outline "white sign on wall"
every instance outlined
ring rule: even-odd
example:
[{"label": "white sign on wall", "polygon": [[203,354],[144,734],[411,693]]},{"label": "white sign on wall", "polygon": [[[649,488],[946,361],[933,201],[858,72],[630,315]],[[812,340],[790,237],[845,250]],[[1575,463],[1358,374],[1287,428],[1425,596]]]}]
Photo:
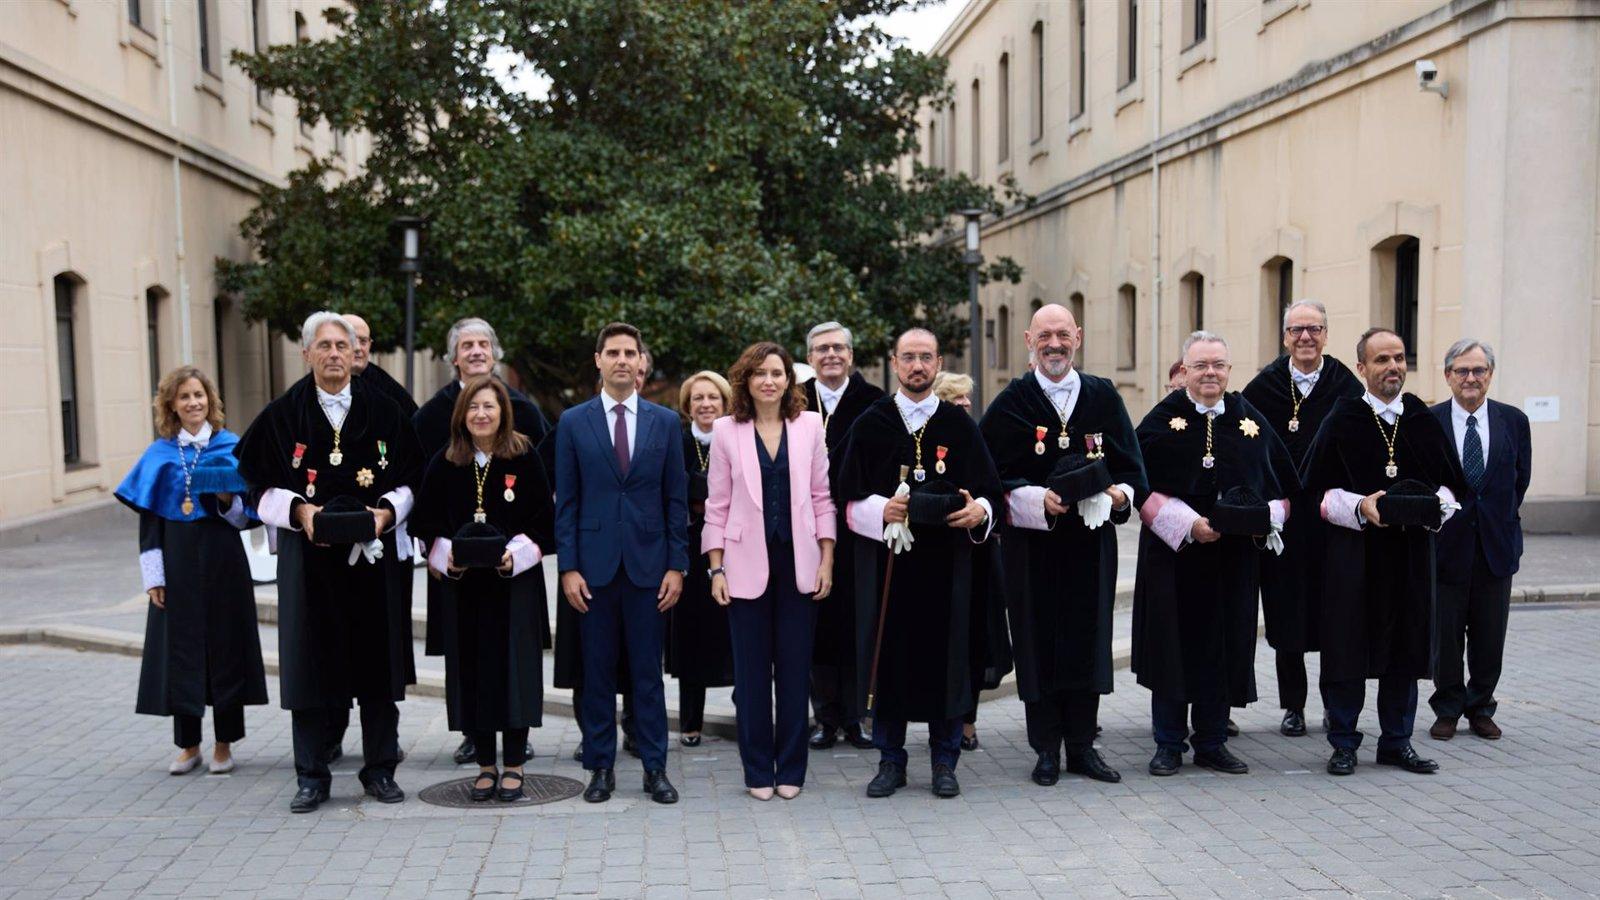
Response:
[{"label": "white sign on wall", "polygon": [[1531,396],[1525,398],[1523,409],[1530,422],[1558,422],[1560,418],[1560,396]]}]

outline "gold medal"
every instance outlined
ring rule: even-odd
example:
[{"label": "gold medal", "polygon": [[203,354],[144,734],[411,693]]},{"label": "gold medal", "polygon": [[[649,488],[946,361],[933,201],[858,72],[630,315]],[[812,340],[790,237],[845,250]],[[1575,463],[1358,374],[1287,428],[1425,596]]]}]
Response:
[{"label": "gold medal", "polygon": [[1057,445],[1060,450],[1066,450],[1070,447],[1069,437],[1064,430],[1058,437]]},{"label": "gold medal", "polygon": [[481,509],[480,509],[474,513],[473,517],[474,523],[486,523],[487,519],[486,513]]},{"label": "gold medal", "polygon": [[188,516],[193,513],[195,506],[191,499],[187,497],[181,502],[181,511],[184,516]]},{"label": "gold medal", "polygon": [[1374,407],[1373,411],[1375,423],[1386,446],[1388,460],[1384,470],[1386,477],[1393,479],[1398,476],[1398,467],[1395,457],[1395,450],[1400,422],[1399,416],[1396,417],[1392,431],[1385,428],[1383,419]]},{"label": "gold medal", "polygon": [[1298,418],[1291,418],[1288,423],[1288,431],[1292,433],[1298,432],[1300,425]]},{"label": "gold medal", "polygon": [[341,464],[343,459],[343,453],[337,450],[334,450],[328,454],[328,461],[331,466],[337,466]]},{"label": "gold medal", "polygon": [[945,458],[948,453],[948,447],[944,446],[936,446],[936,458],[935,471],[940,474],[944,474],[946,470]]},{"label": "gold medal", "polygon": [[1215,467],[1215,458],[1213,454],[1213,423],[1216,413],[1206,413],[1206,443],[1205,452],[1202,458],[1202,467],[1209,470]]},{"label": "gold medal", "polygon": [[1043,440],[1048,430],[1046,426],[1036,426],[1036,442],[1034,446],[1034,451],[1036,455],[1044,455],[1046,448]]},{"label": "gold medal", "polygon": [[1385,468],[1385,473],[1388,478],[1393,479],[1398,476],[1398,468],[1397,464],[1390,462]]}]

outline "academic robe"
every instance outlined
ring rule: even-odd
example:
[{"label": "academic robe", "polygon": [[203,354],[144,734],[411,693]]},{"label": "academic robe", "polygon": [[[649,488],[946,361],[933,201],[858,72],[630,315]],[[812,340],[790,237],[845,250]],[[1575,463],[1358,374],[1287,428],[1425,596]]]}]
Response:
[{"label": "academic robe", "polygon": [[[967,531],[943,525],[912,525],[913,547],[896,557],[881,644],[875,714],[889,720],[936,722],[962,716],[974,708],[973,682],[991,662],[978,667],[974,641],[1003,640],[1003,635],[973,635],[973,622],[988,620],[987,614],[974,612],[973,605],[989,602],[990,592],[976,585],[973,566],[976,545],[988,538],[988,523]],[[840,501],[847,504],[876,495],[892,498],[900,482],[898,467],[915,465],[915,443],[890,395],[871,403],[853,425],[836,483]],[[924,427],[921,453],[928,482],[945,481],[989,502],[996,516],[1002,515],[1004,498],[999,479],[975,422],[962,409],[941,401]],[[858,680],[857,692],[863,711],[870,674],[888,549],[879,541],[859,540],[856,546],[854,589]],[[945,446],[946,473],[936,472],[936,450]]]},{"label": "academic robe", "polygon": [[[1300,511],[1286,522],[1282,535],[1285,545],[1282,556],[1265,551],[1261,558],[1261,593],[1268,643],[1278,651],[1292,653],[1318,652],[1320,646],[1319,633],[1321,585],[1328,525],[1316,512],[1322,498],[1302,489],[1289,494],[1291,509]],[[1299,391],[1292,386],[1289,357],[1282,356],[1262,369],[1242,391],[1243,397],[1258,409],[1286,447],[1297,469],[1303,462],[1321,424],[1340,397],[1361,397],[1365,388],[1342,362],[1325,354],[1320,376],[1312,392],[1301,400],[1298,409],[1298,430],[1290,431],[1287,424],[1296,414],[1290,391]]]},{"label": "academic robe", "polygon": [[864,712],[858,701],[856,685],[860,677],[856,666],[858,630],[854,600],[855,552],[860,538],[849,530],[838,494],[838,473],[845,455],[845,448],[851,428],[868,406],[885,396],[884,391],[868,382],[859,372],[853,372],[832,414],[827,414],[819,399],[815,379],[804,384],[807,408],[825,416],[825,443],[829,451],[830,485],[833,489],[839,525],[834,554],[834,586],[831,596],[818,604],[813,656],[814,664],[836,668],[840,672],[842,722],[858,721]]},{"label": "academic robe", "polygon": [[[415,682],[409,590],[413,567],[398,560],[397,527],[381,535],[384,558],[375,565],[362,558],[350,564],[351,545],[316,546],[300,530],[278,529],[278,579],[281,706],[291,710],[348,708],[352,700],[403,701],[406,685]],[[336,496],[349,496],[374,509],[388,502],[383,495],[403,487],[415,491],[423,468],[413,429],[393,401],[359,379],[351,379],[351,404],[340,431],[341,463],[330,465],[334,434],[309,374],[265,407],[235,447],[240,472],[252,486],[252,504],[258,507],[267,488],[282,488],[320,507]],[[294,465],[296,443],[306,445],[299,466]],[[316,494],[305,497],[312,483]]]},{"label": "academic robe", "polygon": [[[1331,525],[1326,530],[1326,561],[1323,569],[1320,624],[1322,681],[1337,681],[1394,676],[1419,679],[1430,677],[1432,623],[1436,598],[1435,533],[1421,528],[1368,527],[1359,531]],[[1395,443],[1396,479],[1386,477],[1387,449],[1372,407],[1361,397],[1342,397],[1324,420],[1303,463],[1301,473],[1306,492],[1319,502],[1327,490],[1338,488],[1365,496],[1386,488],[1398,480],[1415,479],[1432,486],[1448,486],[1459,498],[1466,490],[1449,435],[1420,399],[1406,392]]]},{"label": "academic robe", "polygon": [[[1128,507],[1112,512],[1110,522],[1094,530],[1087,529],[1073,504],[1066,515],[1055,518],[1049,531],[1007,525],[1002,527],[1005,591],[1017,671],[1018,694],[1025,701],[1038,701],[1048,694],[1065,691],[1111,693],[1113,686],[1111,643],[1118,566],[1116,529],[1148,494],[1144,464],[1128,413],[1113,383],[1106,379],[1079,372],[1080,389],[1067,427],[1069,450],[1059,449],[1060,415],[1031,371],[1013,380],[988,406],[980,427],[1005,489],[1046,484],[1059,458],[1070,452],[1084,453],[1086,436],[1099,435],[1113,482],[1133,488]],[[1035,453],[1038,426],[1047,428],[1043,454]]]},{"label": "academic robe", "polygon": [[370,362],[357,377],[362,379],[395,402],[403,415],[408,418],[414,416],[418,409],[418,405],[410,392],[398,381],[378,364]]},{"label": "academic robe", "polygon": [[730,628],[727,609],[717,604],[711,595],[711,580],[709,574],[709,555],[699,552],[703,529],[707,466],[710,458],[710,448],[699,444],[686,426],[683,437],[683,455],[690,482],[688,536],[691,560],[680,601],[667,613],[664,667],[668,673],[685,682],[710,687],[732,686],[734,676]]},{"label": "academic robe", "polygon": [[[464,386],[459,379],[453,379],[442,387],[411,416],[424,460],[430,460],[445,449],[449,439],[449,427],[454,408]],[[426,588],[426,618],[427,626],[424,644],[425,656],[442,656],[452,625],[450,619],[451,607],[440,605],[441,587],[436,580],[429,579]],[[541,410],[519,391],[506,385],[511,401],[514,429],[528,438],[537,451],[550,429]],[[541,646],[546,649],[552,647],[547,604],[545,612],[540,618]],[[538,590],[539,603],[546,604],[546,590],[541,580]],[[541,456],[546,472],[550,472],[551,460]]]},{"label": "academic robe", "polygon": [[[538,726],[542,723],[543,655],[541,622],[547,622],[543,567],[537,564],[512,578],[492,569],[470,568],[459,577],[431,578],[440,585],[440,603],[451,611],[452,628],[444,649],[448,724],[453,732],[499,731]],[[546,471],[532,448],[518,457],[490,459],[482,498],[487,523],[501,530],[508,540],[523,534],[543,553],[554,548],[552,495]],[[431,545],[436,539],[452,539],[462,526],[474,521],[476,506],[475,464],[455,465],[440,452],[430,461],[411,522],[411,532]],[[512,500],[506,500],[507,478],[512,478]]]},{"label": "academic robe", "polygon": [[267,704],[268,700],[250,570],[239,532],[260,524],[251,510],[241,508],[230,522],[212,494],[192,495],[193,508],[186,515],[180,507],[184,496],[183,463],[196,467],[200,458],[230,457],[239,438],[227,430],[217,430],[198,456],[193,448],[179,449],[176,438],[158,439],[147,449],[115,492],[115,497],[139,514],[140,565],[159,565],[164,574],[165,609],[149,604],[135,711],[140,714],[202,716],[207,705],[222,708]]},{"label": "academic robe", "polygon": [[[1208,544],[1188,542],[1175,552],[1147,526],[1140,533],[1133,617],[1132,667],[1139,683],[1163,698],[1188,702],[1223,702],[1239,708],[1257,699],[1254,666],[1260,550],[1254,537],[1230,535]],[[1183,501],[1201,516],[1206,516],[1222,492],[1242,485],[1265,501],[1283,499],[1297,484],[1288,453],[1261,413],[1234,391],[1224,394],[1224,412],[1212,421],[1214,468],[1203,468],[1207,422],[1184,390],[1174,391],[1148,413],[1136,430],[1151,492]]]}]

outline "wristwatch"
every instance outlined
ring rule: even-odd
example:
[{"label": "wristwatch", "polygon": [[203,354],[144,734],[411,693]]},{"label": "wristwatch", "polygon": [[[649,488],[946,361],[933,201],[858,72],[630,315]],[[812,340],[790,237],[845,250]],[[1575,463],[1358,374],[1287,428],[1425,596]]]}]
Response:
[{"label": "wristwatch", "polygon": [[718,575],[725,575],[725,569],[724,565],[708,569],[708,576],[712,578],[716,577]]}]

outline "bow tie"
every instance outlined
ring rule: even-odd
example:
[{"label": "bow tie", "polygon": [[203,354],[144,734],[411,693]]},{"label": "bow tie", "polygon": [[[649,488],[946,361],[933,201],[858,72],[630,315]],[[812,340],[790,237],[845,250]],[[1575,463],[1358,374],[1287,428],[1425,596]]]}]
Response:
[{"label": "bow tie", "polygon": [[1293,381],[1297,384],[1310,384],[1314,385],[1318,380],[1320,376],[1320,372],[1304,373],[1294,369],[1291,373]]},{"label": "bow tie", "polygon": [[177,439],[180,447],[197,446],[203,449],[208,443],[211,436],[211,430],[207,425],[199,434],[191,434],[187,431],[180,428],[177,435]]},{"label": "bow tie", "polygon": [[1397,417],[1403,414],[1403,403],[1400,399],[1388,404],[1376,403],[1372,404],[1375,411],[1381,415],[1385,413],[1391,414]]},{"label": "bow tie", "polygon": [[351,401],[351,395],[349,387],[347,385],[344,389],[337,393],[331,394],[324,392],[319,389],[319,402],[325,406],[337,406],[345,408],[349,408]]},{"label": "bow tie", "polygon": [[1206,406],[1196,401],[1194,405],[1198,413],[1202,415],[1212,414],[1220,416],[1224,413],[1224,403],[1219,403],[1212,406]]}]

